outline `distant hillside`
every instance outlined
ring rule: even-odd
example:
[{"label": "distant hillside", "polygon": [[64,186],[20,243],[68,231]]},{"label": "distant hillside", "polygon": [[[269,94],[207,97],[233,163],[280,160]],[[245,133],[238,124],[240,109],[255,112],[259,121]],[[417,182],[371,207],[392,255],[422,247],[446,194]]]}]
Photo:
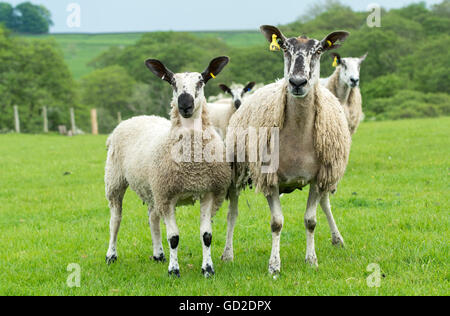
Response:
[{"label": "distant hillside", "polygon": [[[68,34],[30,35],[25,36],[31,38],[52,38],[58,43],[64,54],[65,59],[75,79],[79,79],[83,76],[91,72],[93,68],[88,66],[89,62],[111,47],[118,46],[126,46],[133,45],[141,37],[143,33],[116,33],[112,34]],[[232,47],[244,47],[254,45],[260,43],[263,39],[258,31],[213,31],[211,32],[208,31],[204,32],[191,32],[197,36],[204,38],[217,38],[222,40]]]}]

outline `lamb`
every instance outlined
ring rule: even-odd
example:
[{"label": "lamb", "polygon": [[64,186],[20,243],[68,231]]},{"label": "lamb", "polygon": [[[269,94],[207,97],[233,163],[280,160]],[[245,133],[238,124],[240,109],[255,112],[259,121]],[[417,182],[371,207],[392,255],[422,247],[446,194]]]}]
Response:
[{"label": "lamb", "polygon": [[[333,32],[320,41],[306,37],[286,38],[277,27],[265,25],[260,28],[267,40],[272,43],[274,38],[278,40],[277,44],[284,52],[285,66],[284,79],[261,88],[246,100],[242,106],[233,116],[230,121],[226,139],[227,155],[234,156],[234,179],[229,191],[230,205],[228,217],[228,228],[226,244],[222,260],[233,260],[233,232],[238,213],[237,205],[240,191],[246,187],[250,178],[257,191],[264,194],[271,210],[272,252],[269,264],[269,273],[278,274],[281,268],[280,249],[280,237],[284,222],[280,199],[280,194],[289,193],[310,185],[310,189],[306,212],[304,219],[307,239],[306,262],[313,266],[317,266],[317,258],[314,245],[314,232],[316,225],[316,210],[319,203],[326,215],[332,232],[332,244],[343,245],[344,241],[337,227],[332,214],[328,194],[334,193],[345,172],[349,157],[351,139],[344,112],[337,98],[325,88],[319,85],[320,59],[323,52],[340,47],[339,42],[345,40],[350,33],[342,31]],[[256,142],[246,141],[244,145],[246,161],[238,161],[235,150],[240,140],[249,138],[251,128],[259,130],[259,156],[257,162],[248,162]],[[261,147],[262,143],[271,148],[272,156],[270,163],[271,168],[265,170],[267,161],[263,158],[266,154]],[[272,133],[268,137],[266,128],[271,129]]]},{"label": "lamb", "polygon": [[320,83],[331,91],[339,100],[345,112],[351,135],[355,133],[364,116],[362,109],[362,100],[359,87],[360,81],[360,67],[362,63],[366,58],[368,54],[367,53],[359,58],[342,58],[338,53],[332,53],[331,55],[336,62],[337,67],[332,76],[324,79],[320,79]]},{"label": "lamb", "polygon": [[163,218],[167,228],[167,237],[170,249],[169,275],[180,276],[177,254],[179,242],[179,233],[175,217],[175,206],[200,200],[201,216],[200,230],[203,247],[203,257],[202,272],[205,277],[213,276],[214,270],[211,255],[212,232],[211,219],[219,208],[225,198],[231,179],[231,168],[224,160],[225,147],[223,142],[210,123],[204,93],[204,85],[213,77],[219,74],[229,61],[228,57],[218,57],[212,61],[203,73],[192,73],[174,74],[159,61],[151,59],[146,61],[146,65],[155,75],[171,84],[174,92],[170,120],[154,116],[141,116],[122,122],[114,131],[107,141],[108,152],[105,173],[106,194],[111,212],[109,248],[106,257],[107,265],[117,261],[117,237],[122,215],[122,200],[128,187],[135,191],[145,204],[149,205],[149,220],[153,244],[153,259],[157,261],[166,261],[161,238],[160,219]]},{"label": "lamb", "polygon": [[232,99],[220,99],[213,103],[209,103],[207,104],[210,115],[210,119],[212,124],[216,128],[224,140],[229,121],[231,117],[241,105],[243,99],[245,95],[253,89],[256,84],[255,82],[250,82],[245,86],[233,84],[230,88],[224,84],[220,84],[219,86],[225,93],[230,95]]}]

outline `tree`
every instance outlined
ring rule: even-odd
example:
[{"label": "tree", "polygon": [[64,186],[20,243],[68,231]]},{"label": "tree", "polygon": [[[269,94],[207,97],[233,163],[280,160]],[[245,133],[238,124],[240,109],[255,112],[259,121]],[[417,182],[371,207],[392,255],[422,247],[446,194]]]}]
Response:
[{"label": "tree", "polygon": [[0,23],[4,24],[4,26],[10,29],[14,29],[15,27],[15,21],[14,10],[13,6],[8,3],[2,2],[0,4]]},{"label": "tree", "polygon": [[97,108],[99,111],[99,130],[103,133],[111,132],[117,123],[117,112],[122,112],[125,117],[130,115],[128,103],[133,93],[135,82],[133,78],[127,73],[125,69],[117,65],[113,65],[102,69],[97,70],[81,79],[82,104],[87,108]]},{"label": "tree", "polygon": [[55,42],[50,40],[29,40],[22,38],[12,38],[0,27],[0,129],[11,129],[13,125],[12,110],[12,105],[18,105],[21,118],[22,129],[27,132],[42,131],[41,107],[47,106],[52,117],[49,121],[49,129],[56,130],[58,124],[69,124],[69,107],[77,107],[76,87],[69,70],[63,59],[62,53],[56,46]]},{"label": "tree", "polygon": [[8,28],[14,31],[22,33],[41,34],[49,32],[49,27],[53,25],[50,11],[42,5],[35,5],[29,2],[22,3],[13,8],[10,4],[2,2],[0,5],[0,23],[2,23]]}]

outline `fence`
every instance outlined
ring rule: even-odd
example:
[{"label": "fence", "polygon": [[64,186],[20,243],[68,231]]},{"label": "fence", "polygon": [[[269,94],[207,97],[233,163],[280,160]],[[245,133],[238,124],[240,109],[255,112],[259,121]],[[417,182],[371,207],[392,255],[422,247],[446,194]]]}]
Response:
[{"label": "fence", "polygon": [[[73,136],[79,134],[79,131],[76,125],[75,114],[74,108],[69,108],[70,116],[70,130],[68,131],[66,126],[62,125],[58,126],[58,131],[60,134]],[[91,116],[91,132],[94,136],[99,134],[98,123],[97,110],[92,108],[90,112]],[[21,133],[19,107],[16,105],[13,106],[14,116],[14,125],[16,133]],[[49,132],[48,121],[48,112],[46,106],[42,107],[43,130],[44,134]],[[119,125],[122,121],[122,117],[121,112],[117,112],[117,121]]]}]

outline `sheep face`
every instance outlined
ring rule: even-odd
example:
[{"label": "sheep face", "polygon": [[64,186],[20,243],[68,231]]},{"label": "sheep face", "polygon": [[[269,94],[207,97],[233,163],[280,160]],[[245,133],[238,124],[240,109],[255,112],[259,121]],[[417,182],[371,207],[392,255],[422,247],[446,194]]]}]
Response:
[{"label": "sheep face", "polygon": [[163,80],[167,81],[173,88],[173,105],[178,107],[180,115],[185,118],[197,117],[201,115],[202,104],[207,103],[204,94],[204,87],[209,80],[219,74],[229,61],[228,57],[223,56],[213,59],[203,73],[198,73],[194,72],[190,73],[181,73],[175,74],[164,66],[159,60],[148,59],[146,62],[147,67],[157,76]]},{"label": "sheep face", "polygon": [[339,41],[345,40],[349,33],[341,31],[331,33],[321,41],[314,39],[310,39],[304,36],[291,38],[286,38],[279,29],[273,26],[264,25],[260,29],[270,43],[273,39],[275,34],[280,47],[284,53],[285,66],[284,75],[285,79],[288,83],[288,90],[295,98],[303,98],[307,96],[311,90],[318,82],[320,75],[320,58],[323,52],[340,47]]},{"label": "sheep face", "polygon": [[173,80],[172,84],[173,90],[173,105],[178,107],[180,115],[184,118],[199,117],[201,114],[201,107],[203,103],[204,98],[204,89],[205,83],[201,74],[199,73],[185,73],[181,74],[175,74]]},{"label": "sheep face", "polygon": [[256,84],[255,82],[250,82],[243,88],[242,89],[242,85],[238,86],[235,86],[231,88],[223,84],[219,85],[219,86],[224,92],[229,94],[230,95],[231,95],[233,102],[234,107],[235,106],[236,110],[239,109],[242,104],[242,100],[245,94],[251,91]]},{"label": "sheep face", "polygon": [[363,56],[359,58],[341,58],[337,53],[332,53],[331,56],[336,59],[337,64],[340,66],[339,80],[343,83],[352,88],[359,86],[360,80],[360,69],[361,63],[367,58],[367,53]]}]

